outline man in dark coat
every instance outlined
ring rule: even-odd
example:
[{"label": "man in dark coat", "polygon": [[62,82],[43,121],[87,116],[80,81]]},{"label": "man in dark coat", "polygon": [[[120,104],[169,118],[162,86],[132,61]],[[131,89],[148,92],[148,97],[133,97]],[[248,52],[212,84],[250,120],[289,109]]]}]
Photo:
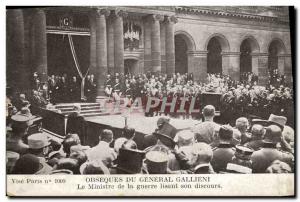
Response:
[{"label": "man in dark coat", "polygon": [[215,172],[225,171],[228,163],[232,160],[233,156],[234,156],[235,150],[234,146],[231,144],[233,137],[233,130],[230,126],[226,125],[222,125],[219,131],[218,139],[219,137],[219,145],[215,148],[213,150],[213,158],[211,163],[213,167]]},{"label": "man in dark coat", "polygon": [[81,143],[85,144],[86,140],[85,131],[86,133],[86,123],[84,117],[80,114],[81,106],[76,104],[75,106],[74,104],[74,112],[68,115],[67,123],[66,128],[66,133],[69,134],[78,134],[79,138],[80,136]]},{"label": "man in dark coat", "polygon": [[280,127],[275,125],[271,125],[266,128],[266,132],[264,138],[264,142],[263,147],[259,150],[254,152],[251,158],[253,165],[253,173],[265,173],[267,168],[276,160],[279,160],[289,164],[292,168],[293,166],[294,156],[290,153],[278,150],[276,146],[280,142],[282,137],[282,133]]}]

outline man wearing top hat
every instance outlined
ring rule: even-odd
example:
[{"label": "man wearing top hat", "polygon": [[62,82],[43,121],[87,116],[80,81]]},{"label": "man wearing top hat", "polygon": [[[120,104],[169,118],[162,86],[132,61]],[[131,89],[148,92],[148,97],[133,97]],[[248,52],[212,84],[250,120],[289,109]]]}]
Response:
[{"label": "man wearing top hat", "polygon": [[279,160],[287,163],[292,167],[293,167],[293,163],[294,157],[291,153],[281,151],[277,149],[277,144],[281,141],[282,137],[282,132],[280,127],[276,125],[271,125],[266,128],[266,132],[263,141],[264,142],[263,146],[260,150],[256,151],[252,154],[251,159],[253,163],[253,172],[256,173],[265,173],[267,168],[271,165],[274,160]]},{"label": "man wearing top hat", "polygon": [[50,141],[46,134],[42,133],[36,133],[29,136],[28,137],[28,144],[29,148],[28,152],[31,154],[35,155],[39,159],[39,163],[42,165],[42,169],[41,169],[35,174],[48,174],[52,171],[52,167],[47,164],[46,159],[48,157]]}]

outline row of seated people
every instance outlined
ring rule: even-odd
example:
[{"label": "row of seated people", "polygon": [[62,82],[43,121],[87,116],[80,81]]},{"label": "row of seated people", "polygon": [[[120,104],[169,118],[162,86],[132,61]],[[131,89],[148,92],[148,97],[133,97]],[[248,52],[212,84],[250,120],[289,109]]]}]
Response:
[{"label": "row of seated people", "polygon": [[112,131],[107,129],[99,131],[99,143],[93,147],[81,144],[81,140],[77,134],[68,134],[62,142],[52,139],[46,134],[41,132],[29,135],[24,142],[30,122],[30,118],[19,114],[12,116],[12,130],[7,133],[7,173],[12,174],[127,174],[141,173],[146,174],[173,174],[204,173],[208,174],[219,173],[291,173],[294,169],[294,138],[293,129],[285,125],[286,117],[271,115],[269,120],[253,120],[251,128],[247,119],[242,117],[236,120],[236,128],[226,125],[220,125],[214,122],[215,110],[213,106],[207,105],[202,112],[205,120],[188,130],[177,131],[173,133],[173,127],[169,122],[169,118],[161,117],[157,122],[157,129],[151,134],[145,135],[141,151],[134,139],[136,130],[132,128],[124,128],[122,137],[115,139]]}]

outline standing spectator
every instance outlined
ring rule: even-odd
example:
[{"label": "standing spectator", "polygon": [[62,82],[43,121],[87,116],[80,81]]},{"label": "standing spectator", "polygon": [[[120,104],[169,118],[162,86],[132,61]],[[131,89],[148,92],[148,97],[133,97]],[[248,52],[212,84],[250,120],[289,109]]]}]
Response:
[{"label": "standing spectator", "polygon": [[282,135],[281,129],[277,126],[275,125],[271,125],[266,128],[266,132],[263,140],[264,142],[263,147],[259,150],[254,152],[251,158],[251,159],[253,163],[253,172],[256,173],[265,173],[266,169],[271,165],[273,161],[278,160],[285,162],[292,166],[294,156],[290,153],[281,151],[276,148],[276,145],[281,141]]},{"label": "standing spectator", "polygon": [[208,144],[210,144],[213,142],[214,138],[215,131],[218,131],[220,127],[217,123],[214,122],[215,112],[215,107],[211,105],[206,105],[208,106],[205,106],[202,112],[203,118],[204,116],[204,122],[200,123],[201,124],[196,125],[193,131],[195,134],[195,140],[198,142],[204,142]]},{"label": "standing spectator", "polygon": [[231,144],[233,136],[233,130],[230,126],[226,125],[224,125],[220,127],[219,134],[218,133],[220,143],[219,144],[216,148],[213,149],[213,156],[212,163],[211,163],[213,167],[215,172],[225,171],[227,166],[227,163],[231,161],[233,156],[234,156],[235,150],[234,146]]}]

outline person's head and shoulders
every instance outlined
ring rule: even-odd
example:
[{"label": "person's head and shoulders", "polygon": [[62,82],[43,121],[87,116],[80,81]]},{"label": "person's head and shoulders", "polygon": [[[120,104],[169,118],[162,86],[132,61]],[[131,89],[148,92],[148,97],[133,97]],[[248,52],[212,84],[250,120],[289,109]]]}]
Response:
[{"label": "person's head and shoulders", "polygon": [[114,149],[110,147],[110,145],[113,141],[114,140],[114,136],[112,131],[108,129],[103,129],[105,130],[102,130],[99,136],[99,142],[96,146],[91,148],[91,149],[86,150],[86,153],[90,161],[95,160],[102,160],[105,165],[109,167],[110,167],[117,156],[117,154]]},{"label": "person's head and shoulders", "polygon": [[213,157],[213,153],[212,149],[208,144],[204,143],[195,143],[192,147],[192,156],[190,162],[191,166],[192,164],[192,170],[191,168],[192,173],[197,174],[213,174],[215,173],[211,164],[211,162]]},{"label": "person's head and shoulders", "polygon": [[245,143],[245,146],[249,147],[256,151],[260,149],[263,145],[263,137],[265,133],[265,129],[262,125],[258,124],[254,124],[251,129],[251,140],[249,142]]},{"label": "person's head and shoulders", "polygon": [[293,154],[288,152],[284,151],[278,149],[277,146],[281,141],[282,137],[282,131],[280,127],[276,125],[271,125],[266,128],[266,131],[263,140],[263,145],[261,149],[257,151],[255,151],[251,157],[251,159],[253,163],[254,171],[257,172],[265,172],[265,171],[270,164],[275,160],[280,160],[287,163],[291,165],[293,164],[294,158]]},{"label": "person's head and shoulders", "polygon": [[247,118],[245,117],[241,117],[237,119],[235,125],[235,129],[237,129],[241,135],[240,138],[241,145],[242,144],[244,144],[250,141],[251,139],[251,134],[247,132],[247,130],[249,126],[249,122]]},{"label": "person's head and shoulders", "polygon": [[203,108],[202,112],[203,118],[204,116],[204,121],[198,124],[193,128],[193,132],[195,133],[195,139],[199,142],[204,142],[208,144],[212,143],[214,139],[215,130],[216,131],[218,131],[220,127],[220,125],[215,122],[214,123],[215,111],[215,107],[212,105],[207,105]]},{"label": "person's head and shoulders", "polygon": [[68,119],[72,118],[83,117],[81,114],[81,105],[76,103],[73,105],[73,112],[68,115]]},{"label": "person's head and shoulders", "polygon": [[47,164],[47,160],[49,152],[49,148],[50,142],[48,136],[44,133],[36,133],[29,136],[28,137],[28,144],[29,146],[28,153],[36,156],[39,160],[43,167],[37,174],[48,174],[52,169],[52,167]]},{"label": "person's head and shoulders", "polygon": [[233,130],[231,126],[227,125],[223,125],[220,129],[218,135],[218,143],[216,144],[217,146],[213,148],[213,156],[212,163],[213,167],[215,170],[217,172],[225,170],[226,168],[227,163],[231,161],[232,157],[234,156],[235,150],[233,143],[232,145],[233,134]]},{"label": "person's head and shoulders", "polygon": [[12,122],[11,127],[12,131],[9,135],[6,140],[7,144],[6,145],[7,150],[14,151],[21,154],[25,154],[28,151],[29,147],[28,145],[24,143],[23,139],[27,134],[29,126],[32,125],[31,117],[19,114],[16,114],[11,117]]}]

